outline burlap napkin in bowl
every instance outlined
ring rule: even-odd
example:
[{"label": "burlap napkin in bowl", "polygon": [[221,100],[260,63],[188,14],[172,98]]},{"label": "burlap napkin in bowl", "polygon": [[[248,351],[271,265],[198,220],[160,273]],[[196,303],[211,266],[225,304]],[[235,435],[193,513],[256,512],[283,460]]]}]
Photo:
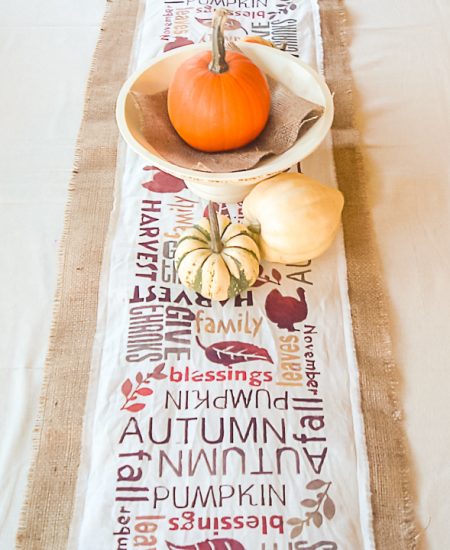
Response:
[{"label": "burlap napkin in bowl", "polygon": [[323,107],[294,94],[282,84],[268,77],[271,94],[271,108],[268,122],[262,133],[251,143],[244,147],[232,151],[217,153],[206,153],[193,149],[180,138],[170,122],[167,111],[167,91],[151,95],[135,92],[130,92],[140,114],[141,130],[147,141],[163,158],[178,166],[199,171],[219,173],[241,171],[255,167],[262,159],[272,155],[279,155],[294,145],[298,138],[302,135],[319,119],[323,112]]}]

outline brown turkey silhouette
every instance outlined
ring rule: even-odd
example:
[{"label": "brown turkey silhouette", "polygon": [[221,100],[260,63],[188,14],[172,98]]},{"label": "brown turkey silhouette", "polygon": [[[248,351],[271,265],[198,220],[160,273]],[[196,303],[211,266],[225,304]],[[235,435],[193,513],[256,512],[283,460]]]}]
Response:
[{"label": "brown turkey silhouette", "polygon": [[289,331],[294,331],[299,330],[294,327],[295,323],[299,323],[305,320],[308,314],[308,308],[305,296],[305,291],[301,286],[296,290],[300,300],[294,297],[288,296],[283,296],[278,289],[273,289],[267,296],[265,303],[265,307],[268,318],[280,328],[286,329]]}]

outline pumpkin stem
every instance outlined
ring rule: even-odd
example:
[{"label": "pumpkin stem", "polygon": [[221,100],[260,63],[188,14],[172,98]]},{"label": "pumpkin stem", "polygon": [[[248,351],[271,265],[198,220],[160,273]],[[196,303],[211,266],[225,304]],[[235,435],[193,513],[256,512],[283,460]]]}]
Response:
[{"label": "pumpkin stem", "polygon": [[214,11],[212,26],[213,24],[212,41],[212,58],[209,66],[209,70],[217,74],[223,73],[228,71],[228,65],[225,59],[224,30],[226,21],[228,15],[228,11],[222,8],[220,8]]},{"label": "pumpkin stem", "polygon": [[217,215],[212,201],[210,201],[208,205],[208,214],[210,226],[211,248],[214,253],[220,253],[223,247],[221,240]]}]

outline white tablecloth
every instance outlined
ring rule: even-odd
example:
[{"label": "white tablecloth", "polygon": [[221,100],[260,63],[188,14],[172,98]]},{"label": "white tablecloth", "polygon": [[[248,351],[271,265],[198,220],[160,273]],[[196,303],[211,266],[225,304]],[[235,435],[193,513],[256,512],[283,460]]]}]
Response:
[{"label": "white tablecloth", "polygon": [[[403,377],[403,401],[417,491],[419,516],[423,526],[430,525],[423,536],[431,549],[441,549],[448,539],[450,476],[450,439],[447,391],[450,378],[446,330],[450,323],[450,183],[449,179],[450,55],[448,32],[450,21],[450,3],[446,0],[425,3],[420,0],[346,0],[353,31],[351,51],[361,129],[376,228],[391,307],[395,352]],[[56,281],[57,251],[87,75],[104,7],[104,0],[49,0],[44,4],[35,0],[17,3],[0,0],[0,65],[3,73],[0,89],[0,229],[1,233],[0,306],[0,549],[12,550],[31,456],[31,437],[50,325],[53,293]]]}]

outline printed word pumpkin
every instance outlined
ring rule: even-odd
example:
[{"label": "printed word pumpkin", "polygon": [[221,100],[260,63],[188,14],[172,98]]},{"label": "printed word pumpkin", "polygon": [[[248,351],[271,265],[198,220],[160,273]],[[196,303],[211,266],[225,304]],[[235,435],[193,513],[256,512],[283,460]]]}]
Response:
[{"label": "printed word pumpkin", "polygon": [[342,193],[302,174],[294,173],[283,173],[258,183],[244,200],[243,205],[244,217],[250,228],[259,234],[259,245],[262,258],[274,262],[293,264],[312,259],[323,253],[332,243],[340,226],[340,219],[344,201]]},{"label": "printed word pumpkin", "polygon": [[254,140],[264,128],[268,119],[270,107],[270,93],[266,78],[257,66],[241,53],[233,51],[225,51],[223,33],[227,11],[219,8],[214,14],[213,23],[212,51],[201,52],[185,61],[177,70],[170,85],[168,93],[168,112],[171,123],[182,139],[194,148],[207,152],[215,152],[231,150],[244,146]]},{"label": "printed word pumpkin", "polygon": [[225,300],[238,294],[253,285],[258,276],[260,255],[258,247],[246,226],[238,223],[232,223],[228,217],[222,215],[218,216],[210,202],[208,209],[209,218],[202,218],[199,223],[182,233],[175,252],[175,263],[180,281],[189,288],[212,300]]}]

